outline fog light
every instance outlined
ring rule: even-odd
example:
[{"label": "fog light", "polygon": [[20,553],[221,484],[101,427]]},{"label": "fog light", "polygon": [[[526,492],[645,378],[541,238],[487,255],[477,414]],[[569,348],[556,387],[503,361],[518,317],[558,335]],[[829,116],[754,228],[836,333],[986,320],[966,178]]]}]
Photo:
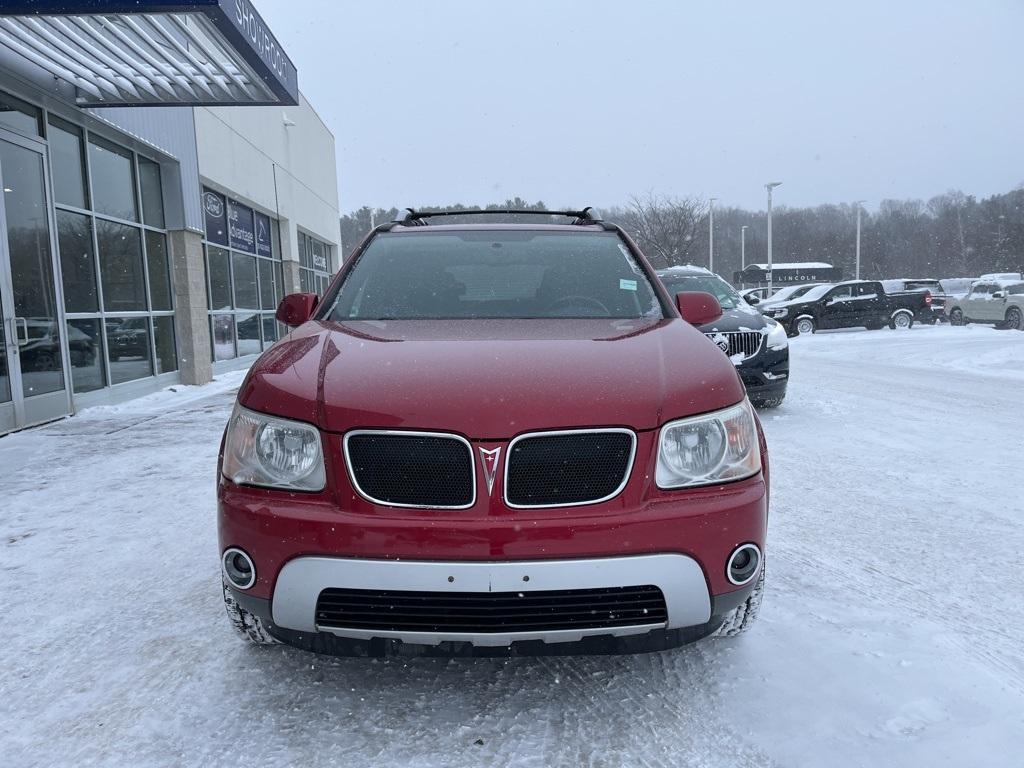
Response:
[{"label": "fog light", "polygon": [[741,585],[748,583],[757,575],[761,560],[761,554],[759,548],[753,544],[744,544],[739,547],[730,555],[726,569],[727,577],[732,584]]},{"label": "fog light", "polygon": [[244,590],[250,588],[256,581],[256,572],[254,564],[249,556],[239,548],[230,548],[224,551],[222,559],[222,567],[225,576],[234,587]]}]

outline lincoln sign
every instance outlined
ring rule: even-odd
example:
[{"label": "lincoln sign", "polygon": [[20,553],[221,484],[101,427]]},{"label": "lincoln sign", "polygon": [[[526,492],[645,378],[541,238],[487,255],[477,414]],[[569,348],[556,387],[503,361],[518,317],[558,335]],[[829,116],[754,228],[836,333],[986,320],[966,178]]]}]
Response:
[{"label": "lincoln sign", "polygon": [[825,283],[836,282],[842,279],[842,269],[829,264],[813,263],[795,263],[775,264],[770,271],[765,264],[756,264],[748,265],[744,270],[734,272],[733,281],[736,285],[767,284],[770,278],[773,285],[790,285],[804,283]]}]

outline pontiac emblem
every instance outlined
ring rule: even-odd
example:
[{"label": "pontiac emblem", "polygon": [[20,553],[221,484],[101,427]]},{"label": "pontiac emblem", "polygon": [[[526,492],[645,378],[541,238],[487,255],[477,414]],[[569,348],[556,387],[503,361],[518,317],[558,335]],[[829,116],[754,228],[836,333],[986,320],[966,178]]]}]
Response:
[{"label": "pontiac emblem", "polygon": [[489,495],[491,494],[500,459],[501,446],[490,450],[480,447],[479,449],[484,472],[484,476],[487,486]]}]

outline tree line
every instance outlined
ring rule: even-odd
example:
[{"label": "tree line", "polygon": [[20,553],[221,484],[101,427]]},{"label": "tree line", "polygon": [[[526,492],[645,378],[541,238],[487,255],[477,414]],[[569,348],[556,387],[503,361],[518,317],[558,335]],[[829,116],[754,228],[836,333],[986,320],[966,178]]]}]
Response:
[{"label": "tree line", "polygon": [[[883,200],[876,211],[861,210],[861,277],[872,279],[907,277],[971,277],[986,273],[1024,270],[1024,184],[1012,191],[981,199],[954,190],[927,200]],[[709,201],[694,197],[674,197],[651,194],[632,198],[627,204],[602,210],[605,219],[623,225],[657,268],[686,263],[708,266]],[[856,206],[852,204],[827,204],[814,207],[776,207],[773,211],[773,261],[824,261],[841,268],[845,277],[853,277],[855,265]],[[714,270],[728,279],[741,267],[741,227],[746,226],[746,264],[766,262],[766,212],[716,206],[714,213]],[[341,240],[346,257],[375,225],[395,218],[399,209],[363,208],[341,217]],[[541,212],[550,210],[542,201],[528,202],[517,197],[489,205],[457,205],[426,207],[422,210],[519,209]]]}]

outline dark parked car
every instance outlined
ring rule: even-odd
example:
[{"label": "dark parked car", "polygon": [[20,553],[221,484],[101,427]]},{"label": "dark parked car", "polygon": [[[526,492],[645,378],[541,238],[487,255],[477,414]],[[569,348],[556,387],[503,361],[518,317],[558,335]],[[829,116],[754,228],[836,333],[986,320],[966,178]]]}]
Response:
[{"label": "dark parked car", "polygon": [[789,373],[789,351],[785,328],[749,305],[731,285],[719,276],[703,268],[694,266],[680,266],[658,271],[657,275],[671,294],[698,291],[710,293],[718,299],[723,311],[722,318],[698,328],[726,353],[737,367],[752,403],[758,407],[775,407],[781,404],[785,397]]},{"label": "dark parked car", "polygon": [[823,285],[809,291],[800,298],[766,308],[765,313],[785,326],[790,336],[812,333],[820,329],[859,327],[875,330],[887,325],[894,329],[910,328],[917,317],[930,312],[931,293],[914,291],[887,294],[879,281],[853,281]]}]

